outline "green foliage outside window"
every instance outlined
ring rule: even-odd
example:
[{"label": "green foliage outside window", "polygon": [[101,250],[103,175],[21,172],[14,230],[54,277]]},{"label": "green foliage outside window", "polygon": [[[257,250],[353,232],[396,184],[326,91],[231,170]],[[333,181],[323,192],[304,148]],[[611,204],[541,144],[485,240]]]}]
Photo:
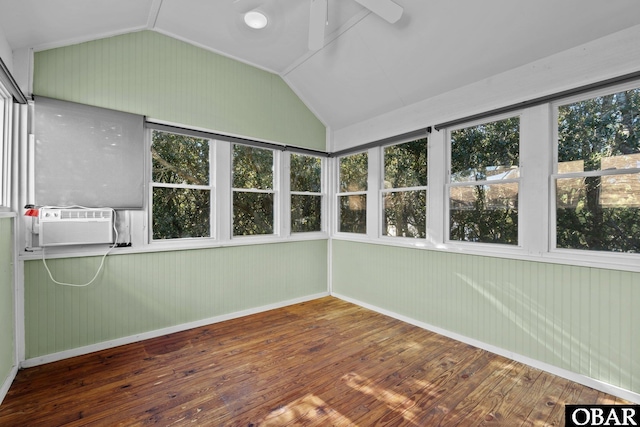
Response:
[{"label": "green foliage outside window", "polygon": [[210,191],[204,190],[177,188],[155,187],[153,191],[153,239],[170,239],[200,237],[210,237]]},{"label": "green foliage outside window", "polygon": [[176,134],[154,131],[152,135],[151,153],[152,157],[152,180],[154,184],[152,194],[152,239],[168,239],[210,236],[211,192],[209,188],[210,172],[208,140]]},{"label": "green foliage outside window", "polygon": [[355,154],[339,158],[339,192],[349,192],[366,191],[367,189],[368,171],[368,156],[366,152]]},{"label": "green foliage outside window", "polygon": [[518,182],[500,183],[500,181],[519,178],[519,116],[462,129],[451,132],[451,183],[457,183],[482,181],[482,185],[450,186],[450,239],[462,241],[509,244],[518,244]]},{"label": "green foliage outside window", "polygon": [[251,235],[274,234],[274,154],[272,150],[240,145],[235,144],[232,152],[233,164],[233,176],[232,180],[233,192],[233,235]]},{"label": "green foliage outside window", "polygon": [[[383,235],[394,236],[422,238],[426,237],[426,189],[383,192]],[[384,147],[384,189],[397,189],[427,186],[427,139],[425,138],[391,146]]]},{"label": "green foliage outside window", "polygon": [[[344,193],[367,191],[368,170],[368,154],[365,152],[339,158],[339,192]],[[346,232],[366,234],[366,194],[354,194],[352,195],[342,195],[338,197],[339,211],[338,228],[340,232]]]},{"label": "green foliage outside window", "polygon": [[291,194],[291,231],[295,233],[300,232],[306,232],[321,231],[322,225],[321,221],[322,199],[322,194],[307,194],[310,193],[321,193],[322,189],[322,160],[316,157],[298,154],[291,154],[290,159],[290,188],[291,192],[302,192],[306,194]]},{"label": "green foliage outside window", "polygon": [[[640,173],[583,176],[556,179],[556,246],[561,248],[636,253],[640,253]],[[564,105],[558,108],[558,174],[640,168],[640,88],[630,90]]]}]

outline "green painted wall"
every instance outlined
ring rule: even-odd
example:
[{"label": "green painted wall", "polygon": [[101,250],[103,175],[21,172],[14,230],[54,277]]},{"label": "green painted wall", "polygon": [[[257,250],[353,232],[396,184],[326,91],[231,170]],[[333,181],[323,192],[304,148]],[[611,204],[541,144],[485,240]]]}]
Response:
[{"label": "green painted wall", "polygon": [[513,352],[635,392],[640,394],[640,273],[486,257],[334,240],[332,244],[333,292],[493,345]]},{"label": "green painted wall", "polygon": [[[27,359],[128,336],[320,293],[327,291],[327,240],[307,241],[232,247],[108,256],[102,273],[94,284],[84,288],[72,288],[53,284],[49,279],[41,260],[25,261],[25,334]],[[93,277],[101,257],[51,259],[47,262],[56,280],[83,283]]]},{"label": "green painted wall", "polygon": [[15,364],[15,335],[14,304],[13,261],[13,218],[0,218],[0,386],[6,381]]},{"label": "green painted wall", "polygon": [[326,128],[311,112],[279,76],[152,31],[137,32],[34,53],[34,94],[145,115],[151,118],[238,135],[320,150],[326,150]]}]

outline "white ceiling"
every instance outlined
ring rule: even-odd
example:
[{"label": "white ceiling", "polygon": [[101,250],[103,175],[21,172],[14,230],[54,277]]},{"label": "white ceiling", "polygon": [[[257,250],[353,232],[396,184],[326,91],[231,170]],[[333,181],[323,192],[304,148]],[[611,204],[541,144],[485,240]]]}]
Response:
[{"label": "white ceiling", "polygon": [[[329,0],[329,24],[326,31],[325,47],[317,52],[308,52],[307,45],[310,0],[0,0],[0,25],[12,50],[31,48],[40,50],[143,29],[151,29],[281,75],[313,112],[328,126],[336,130],[457,88],[624,29],[640,24],[640,0],[394,0],[405,9],[402,17],[396,24],[390,24],[351,0]],[[270,24],[261,31],[249,29],[242,22],[243,13],[255,9],[265,12]]]}]

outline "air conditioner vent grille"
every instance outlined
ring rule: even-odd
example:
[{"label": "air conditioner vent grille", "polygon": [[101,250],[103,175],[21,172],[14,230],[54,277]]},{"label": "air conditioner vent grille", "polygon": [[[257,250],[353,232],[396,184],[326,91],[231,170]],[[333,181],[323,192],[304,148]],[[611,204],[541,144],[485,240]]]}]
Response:
[{"label": "air conditioner vent grille", "polygon": [[78,209],[64,209],[60,211],[60,219],[64,220],[65,219],[111,219],[112,215],[112,210],[100,210]]}]

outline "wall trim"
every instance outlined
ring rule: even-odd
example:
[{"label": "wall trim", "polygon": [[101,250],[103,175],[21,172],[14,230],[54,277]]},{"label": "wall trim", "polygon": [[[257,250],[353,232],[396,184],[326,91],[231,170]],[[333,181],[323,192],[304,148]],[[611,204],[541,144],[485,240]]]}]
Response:
[{"label": "wall trim", "polygon": [[541,370],[546,372],[572,381],[580,384],[624,399],[640,405],[640,393],[636,393],[598,380],[587,376],[558,367],[490,344],[426,323],[414,319],[338,293],[332,293],[331,296],[335,297],[396,319],[447,337],[482,349]]},{"label": "wall trim", "polygon": [[28,368],[69,358],[137,342],[191,329],[217,323],[280,308],[329,296],[329,292],[322,292],[293,299],[221,315],[159,329],[103,342],[36,357],[25,360],[20,363],[20,368]]},{"label": "wall trim", "polygon": [[17,374],[18,370],[18,366],[14,365],[8,376],[5,380],[0,388],[0,405],[1,405],[9,390]]}]

